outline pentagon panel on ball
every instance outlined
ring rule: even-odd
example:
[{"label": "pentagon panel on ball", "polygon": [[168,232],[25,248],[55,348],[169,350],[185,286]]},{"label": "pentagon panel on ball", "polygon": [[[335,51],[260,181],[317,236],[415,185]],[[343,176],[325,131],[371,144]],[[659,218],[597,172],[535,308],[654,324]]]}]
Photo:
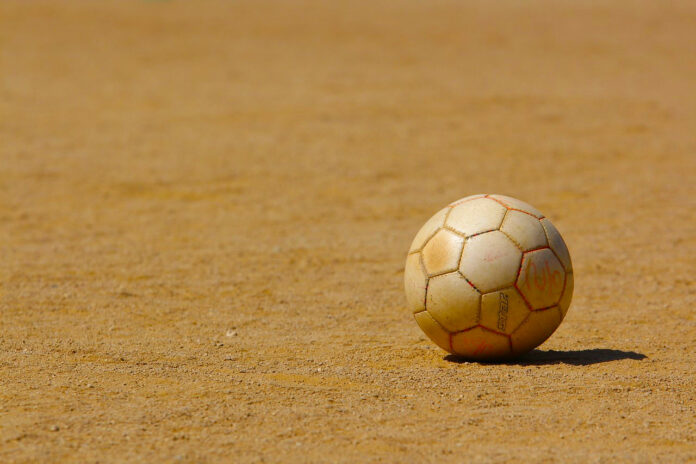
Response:
[{"label": "pentagon panel on ball", "polygon": [[566,279],[564,289],[561,297],[559,303],[559,309],[563,318],[564,318],[570,305],[574,288],[573,273],[566,273]]},{"label": "pentagon panel on ball", "polygon": [[457,200],[435,214],[417,233],[407,257],[404,275],[407,302],[419,326],[428,337],[445,351],[474,360],[494,360],[522,354],[544,342],[558,327],[570,306],[573,290],[573,278],[570,254],[559,232],[541,212],[527,203],[509,196],[478,194]]},{"label": "pentagon panel on ball", "polygon": [[422,311],[415,314],[415,318],[420,328],[432,341],[444,350],[451,351],[450,338],[450,333],[445,330],[427,311]]},{"label": "pentagon panel on ball", "polygon": [[420,253],[413,253],[408,255],[405,267],[404,275],[406,296],[409,309],[413,312],[421,311],[425,309],[425,303],[426,287],[428,279],[422,264]]},{"label": "pentagon panel on ball", "polygon": [[488,198],[481,197],[473,199],[469,201],[461,201],[453,204],[452,209],[447,218],[445,226],[468,237],[474,235],[489,231],[498,229],[505,215],[506,210],[504,206]]},{"label": "pentagon panel on ball", "polygon": [[451,353],[472,359],[487,360],[508,357],[511,353],[511,347],[509,337],[495,332],[479,326],[472,329],[453,334],[451,337]]},{"label": "pentagon panel on ball", "polygon": [[519,275],[515,285],[532,309],[543,309],[557,304],[562,294],[565,283],[565,272],[559,261],[550,249],[546,248],[525,253]]},{"label": "pentagon panel on ball", "polygon": [[544,342],[556,329],[562,320],[557,306],[543,310],[531,312],[528,317],[511,335],[511,344],[513,353],[518,354],[522,354],[534,348]]},{"label": "pentagon panel on ball", "polygon": [[543,247],[547,245],[547,239],[545,231],[540,221],[535,217],[520,211],[514,210],[510,210],[506,214],[500,229],[505,234],[523,251],[527,251]]},{"label": "pentagon panel on ball", "polygon": [[461,331],[474,326],[479,322],[480,294],[458,271],[431,278],[428,286],[426,300],[426,309],[444,328],[451,332]]},{"label": "pentagon panel on ball", "polygon": [[572,272],[572,265],[568,249],[560,234],[553,224],[547,219],[542,219],[541,223],[546,233],[548,240],[548,245],[561,262],[566,272]]},{"label": "pentagon panel on ball", "polygon": [[420,251],[425,244],[444,224],[445,218],[451,208],[447,207],[439,211],[428,220],[420,229],[412,242],[409,252]]},{"label": "pentagon panel on ball", "polygon": [[441,229],[426,243],[421,252],[424,266],[429,276],[437,275],[453,271],[458,268],[462,249],[464,244],[464,238],[446,229]]}]

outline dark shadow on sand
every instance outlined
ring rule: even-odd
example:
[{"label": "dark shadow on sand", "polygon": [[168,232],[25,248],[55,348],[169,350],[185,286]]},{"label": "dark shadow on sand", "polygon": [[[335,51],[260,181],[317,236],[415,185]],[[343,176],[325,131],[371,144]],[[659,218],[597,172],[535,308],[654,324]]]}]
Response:
[{"label": "dark shadow on sand", "polygon": [[648,357],[643,354],[631,351],[627,351],[597,348],[591,349],[572,351],[556,351],[552,350],[546,351],[534,350],[519,357],[492,362],[473,361],[465,358],[453,355],[447,355],[444,359],[451,362],[457,363],[478,362],[482,364],[496,364],[529,366],[540,365],[563,364],[582,366],[627,359],[634,360],[642,360]]}]

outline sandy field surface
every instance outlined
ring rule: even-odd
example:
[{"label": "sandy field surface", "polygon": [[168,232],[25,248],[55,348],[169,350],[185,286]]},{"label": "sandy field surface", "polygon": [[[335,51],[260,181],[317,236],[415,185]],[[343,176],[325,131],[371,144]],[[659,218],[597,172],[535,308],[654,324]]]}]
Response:
[{"label": "sandy field surface", "polygon": [[[0,1],[0,462],[413,462],[696,462],[696,201],[696,6],[693,2],[489,1],[70,1],[54,2]],[[403,264],[411,239],[425,220],[449,202],[476,192],[517,196],[541,209],[562,231],[574,259],[575,297],[565,320],[549,341],[521,359],[502,364],[474,363],[451,357],[425,338],[405,306]]]}]

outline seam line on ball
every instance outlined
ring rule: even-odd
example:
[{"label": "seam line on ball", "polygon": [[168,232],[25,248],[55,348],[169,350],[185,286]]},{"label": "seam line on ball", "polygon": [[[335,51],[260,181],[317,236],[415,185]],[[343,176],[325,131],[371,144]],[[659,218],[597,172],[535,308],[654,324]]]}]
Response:
[{"label": "seam line on ball", "polygon": [[498,230],[502,233],[515,244],[518,249],[524,253],[525,251],[521,244],[516,241],[511,235],[502,230],[502,225],[501,223],[501,228]]},{"label": "seam line on ball", "polygon": [[493,197],[488,194],[483,198],[487,198],[491,200],[495,201],[503,206],[508,210],[518,211],[533,217],[538,220],[540,221],[546,217],[543,214],[541,217],[537,217],[537,216],[527,211],[517,208],[512,207],[500,200]]}]

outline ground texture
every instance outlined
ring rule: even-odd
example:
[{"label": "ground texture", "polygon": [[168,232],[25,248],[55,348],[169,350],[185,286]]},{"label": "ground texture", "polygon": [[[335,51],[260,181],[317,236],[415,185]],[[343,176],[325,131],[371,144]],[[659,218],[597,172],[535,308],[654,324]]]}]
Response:
[{"label": "ground texture", "polygon": [[[320,2],[216,1],[29,2],[8,0],[0,4],[0,462],[470,462],[696,462],[696,218],[696,6],[693,2],[395,1]],[[448,356],[423,336],[404,304],[403,265],[411,239],[423,222],[447,203],[473,193],[503,193],[524,199],[544,212],[564,234],[574,261],[575,297],[564,323],[540,349],[508,365],[469,363]]]}]

